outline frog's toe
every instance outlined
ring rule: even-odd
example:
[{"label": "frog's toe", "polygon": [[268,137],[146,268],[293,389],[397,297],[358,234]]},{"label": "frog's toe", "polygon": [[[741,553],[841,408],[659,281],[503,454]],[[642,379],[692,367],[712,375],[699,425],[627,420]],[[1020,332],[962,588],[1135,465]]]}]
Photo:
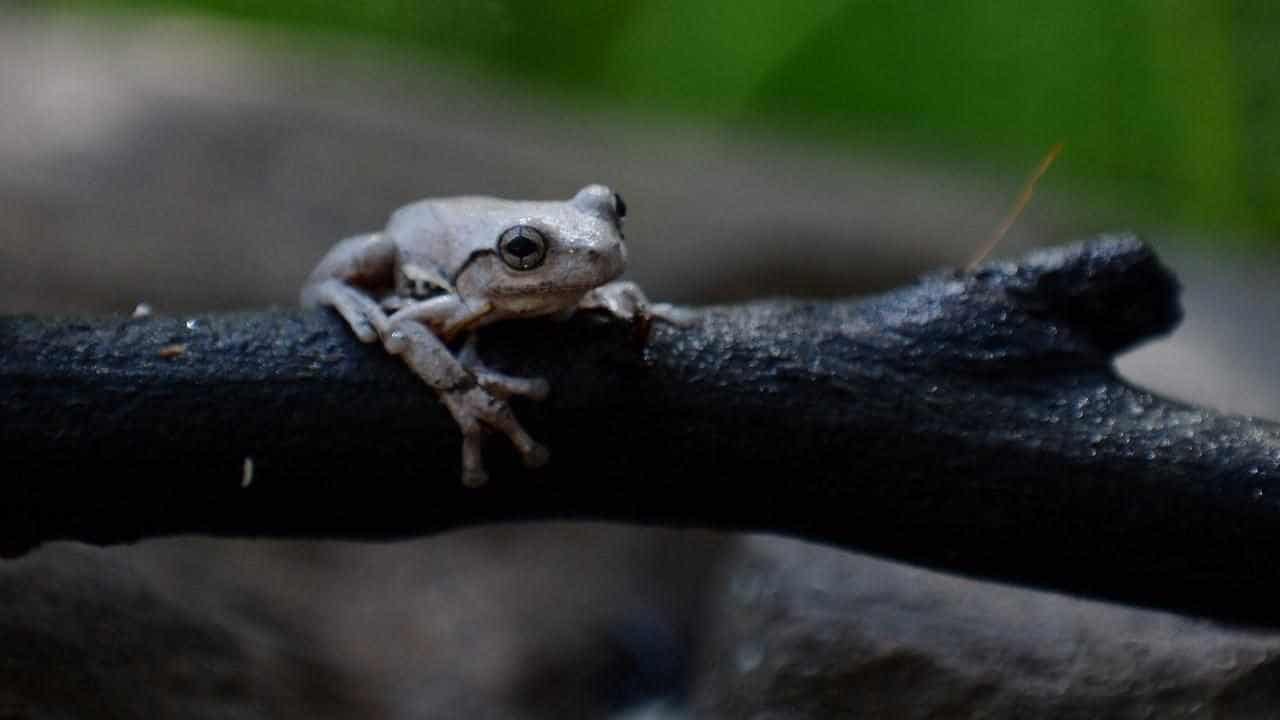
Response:
[{"label": "frog's toe", "polygon": [[504,399],[515,396],[526,397],[536,401],[544,400],[548,396],[550,389],[549,383],[542,378],[520,378],[485,370],[483,371],[473,371],[479,384],[486,390],[497,397]]},{"label": "frog's toe", "polygon": [[371,343],[377,341],[379,336],[372,325],[366,321],[352,326],[353,331],[359,340],[364,343]]},{"label": "frog's toe", "polygon": [[677,327],[690,327],[697,322],[698,316],[696,312],[687,308],[678,307],[668,303],[657,303],[648,306],[646,312],[652,318]]},{"label": "frog's toe", "polygon": [[586,294],[578,305],[578,309],[587,310],[602,310],[623,320],[633,321],[642,314],[649,303],[637,284],[627,281],[620,281],[607,284],[594,289]]},{"label": "frog's toe", "polygon": [[483,454],[484,436],[483,431],[477,427],[472,431],[464,431],[462,447],[462,482],[464,486],[473,488],[485,485],[488,480],[488,474],[483,463]]},{"label": "frog's toe", "polygon": [[547,398],[550,392],[550,383],[543,378],[516,378],[506,377],[510,384],[511,394],[529,398],[536,401],[541,401]]},{"label": "frog's toe", "polygon": [[550,385],[548,381],[542,378],[532,378],[527,381],[529,384],[529,391],[526,396],[534,400],[541,401],[546,399],[550,393]]},{"label": "frog's toe", "polygon": [[541,467],[549,458],[549,452],[546,447],[535,441],[513,417],[504,419],[496,425],[498,429],[506,434],[521,456],[523,463],[528,467]]},{"label": "frog's toe", "polygon": [[529,468],[538,468],[546,465],[550,458],[550,451],[546,446],[535,442],[530,449],[522,454],[522,459],[525,466]]}]

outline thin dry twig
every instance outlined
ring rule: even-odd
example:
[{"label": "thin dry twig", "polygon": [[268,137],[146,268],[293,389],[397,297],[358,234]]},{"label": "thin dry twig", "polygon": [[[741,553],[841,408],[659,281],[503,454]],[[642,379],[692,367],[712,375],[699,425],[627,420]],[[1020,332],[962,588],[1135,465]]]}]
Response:
[{"label": "thin dry twig", "polygon": [[1064,143],[1056,143],[1042,160],[1024,184],[1015,202],[987,242],[966,266],[966,270],[972,271],[995,250],[1029,203],[1034,193],[1036,185],[1063,150]]}]

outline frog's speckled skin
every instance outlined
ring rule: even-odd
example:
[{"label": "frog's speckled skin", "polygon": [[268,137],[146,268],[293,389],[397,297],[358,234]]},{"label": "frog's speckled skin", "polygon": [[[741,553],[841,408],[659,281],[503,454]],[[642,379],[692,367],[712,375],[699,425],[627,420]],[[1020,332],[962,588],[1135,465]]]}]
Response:
[{"label": "frog's speckled skin", "polygon": [[544,380],[504,376],[481,366],[469,341],[456,357],[446,344],[477,327],[505,319],[568,313],[579,307],[599,307],[628,318],[647,312],[648,302],[633,283],[612,283],[624,270],[626,258],[621,227],[626,208],[619,196],[603,185],[589,185],[566,202],[515,201],[475,196],[423,200],[396,210],[384,231],[340,241],[320,262],[302,289],[303,306],[334,306],[364,343],[378,340],[438,392],[463,432],[462,463],[464,484],[477,487],[487,480],[481,453],[486,426],[506,433],[530,467],[546,463],[549,452],[529,436],[513,415],[505,399],[513,395],[542,399],[549,390]]}]

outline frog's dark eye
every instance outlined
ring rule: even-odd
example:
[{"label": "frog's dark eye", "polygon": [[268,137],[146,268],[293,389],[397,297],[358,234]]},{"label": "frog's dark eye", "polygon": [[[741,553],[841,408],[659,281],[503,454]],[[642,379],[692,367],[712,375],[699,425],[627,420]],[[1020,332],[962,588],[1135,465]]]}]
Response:
[{"label": "frog's dark eye", "polygon": [[546,257],[548,244],[544,235],[536,228],[525,225],[519,225],[508,229],[501,234],[498,241],[498,252],[504,263],[512,269],[522,271],[534,269],[543,263]]},{"label": "frog's dark eye", "polygon": [[614,215],[620,220],[626,217],[627,207],[621,195],[615,192],[613,195]]}]

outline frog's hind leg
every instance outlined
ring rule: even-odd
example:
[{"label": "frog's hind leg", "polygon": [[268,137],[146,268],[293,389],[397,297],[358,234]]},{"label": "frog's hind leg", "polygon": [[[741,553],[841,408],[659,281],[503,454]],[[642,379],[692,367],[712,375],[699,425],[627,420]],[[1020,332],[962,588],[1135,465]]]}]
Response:
[{"label": "frog's hind leg", "polygon": [[526,466],[537,467],[546,463],[550,452],[532,438],[515,417],[507,402],[459,362],[439,338],[424,325],[413,319],[393,318],[390,333],[383,346],[390,352],[399,356],[421,378],[436,391],[456,421],[462,433],[462,479],[464,484],[473,487],[482,485],[488,480],[483,461],[483,449],[488,428],[505,434],[516,448]]},{"label": "frog's hind leg", "polygon": [[372,342],[385,334],[388,324],[386,314],[365,289],[390,285],[396,254],[395,243],[383,233],[374,233],[347,238],[336,245],[322,258],[305,283],[301,295],[302,307],[331,306],[337,310],[362,342]]},{"label": "frog's hind leg", "polygon": [[470,334],[457,357],[462,365],[473,374],[480,385],[495,396],[505,399],[515,396],[525,397],[538,401],[544,400],[549,395],[549,384],[545,379],[517,377],[497,372],[485,366],[479,358],[476,346],[476,334]]},{"label": "frog's hind leg", "polygon": [[333,279],[310,286],[304,296],[304,306],[330,306],[337,310],[361,342],[370,343],[386,335],[388,324],[387,316],[374,300],[361,291],[337,279]]}]

